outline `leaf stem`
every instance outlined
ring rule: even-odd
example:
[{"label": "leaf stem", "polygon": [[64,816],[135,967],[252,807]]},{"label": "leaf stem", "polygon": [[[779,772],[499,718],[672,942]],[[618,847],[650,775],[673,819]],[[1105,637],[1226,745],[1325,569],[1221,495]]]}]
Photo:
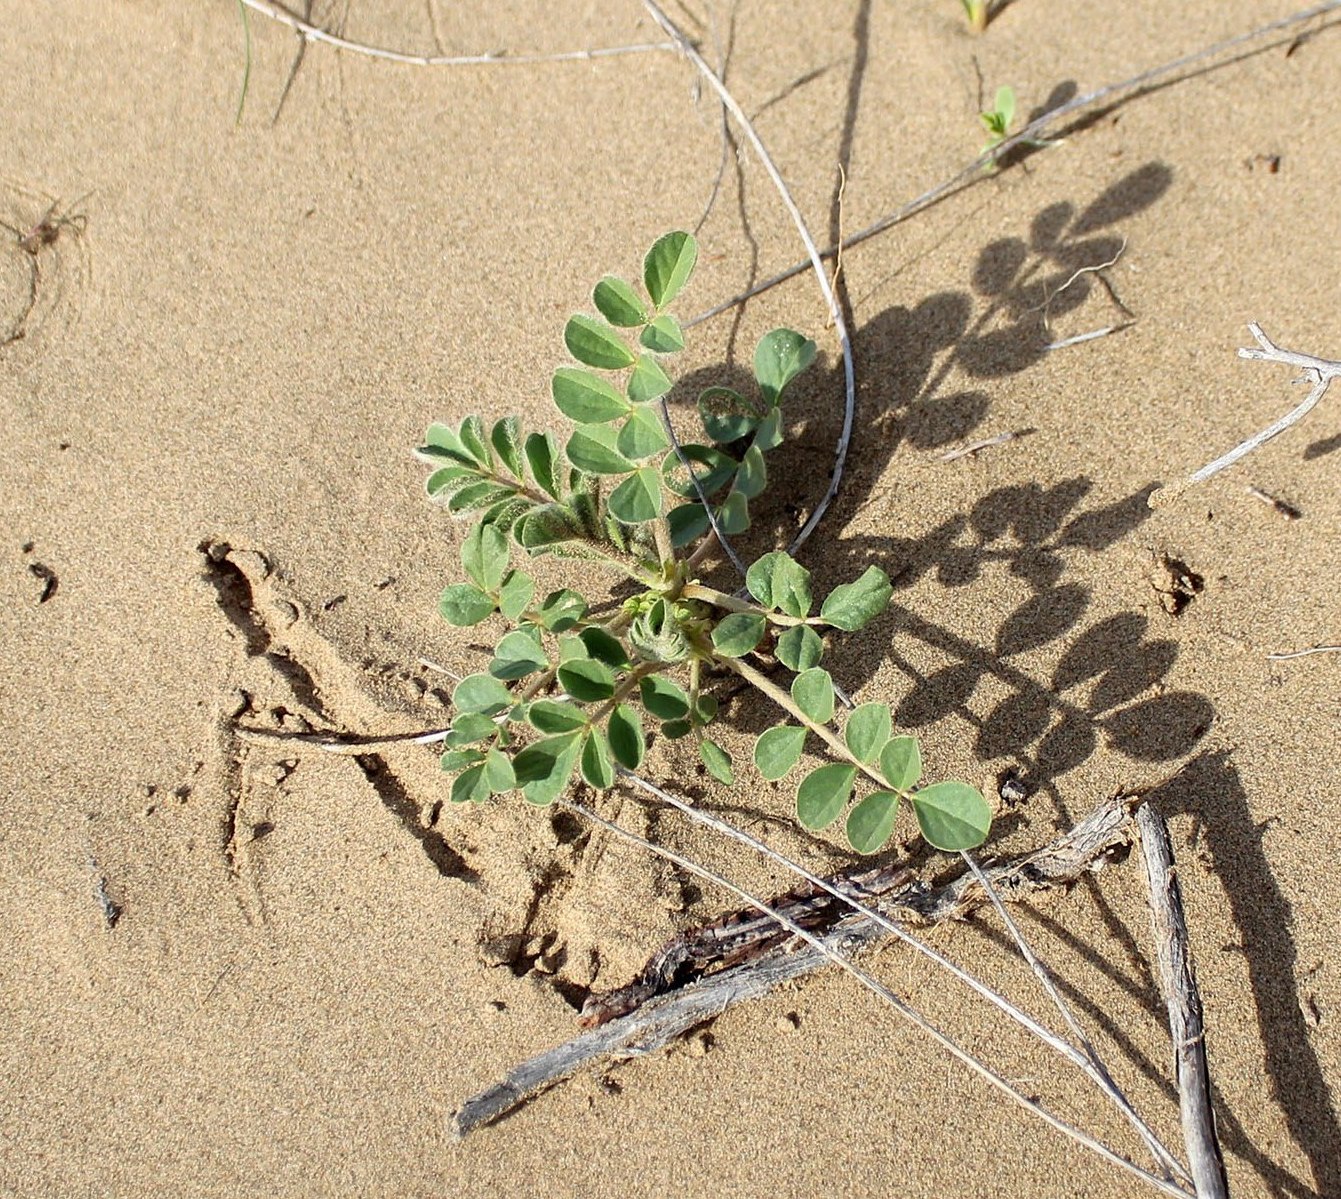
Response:
[{"label": "leaf stem", "polygon": [[795,617],[779,612],[767,610],[753,603],[696,582],[686,584],[681,596],[686,599],[696,599],[731,612],[761,615],[771,623],[784,626],[815,625],[825,623],[818,618]]},{"label": "leaf stem", "polygon": [[712,655],[712,660],[728,668],[762,693],[810,731],[819,737],[841,758],[859,769],[882,790],[895,792],[906,800],[910,793],[893,787],[869,765],[859,760],[839,737],[826,726],[815,722],[804,713],[788,693],[776,685],[762,673],[742,659]]}]

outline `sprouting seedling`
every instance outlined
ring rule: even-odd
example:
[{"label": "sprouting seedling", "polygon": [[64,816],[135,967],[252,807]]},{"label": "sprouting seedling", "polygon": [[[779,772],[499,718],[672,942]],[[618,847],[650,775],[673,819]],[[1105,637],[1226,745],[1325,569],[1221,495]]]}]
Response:
[{"label": "sprouting seedling", "polygon": [[971,30],[976,33],[984,32],[988,22],[988,0],[960,0],[964,8]]},{"label": "sprouting seedling", "polygon": [[993,108],[979,113],[979,118],[988,136],[981,152],[985,154],[995,149],[1009,136],[1009,129],[1014,120],[1016,100],[1013,88],[1007,85],[998,88],[995,94]]},{"label": "sprouting seedling", "polygon": [[[562,447],[552,432],[523,433],[516,417],[505,416],[487,429],[478,415],[430,427],[418,454],[434,466],[426,490],[453,513],[474,521],[460,552],[467,577],[443,591],[439,610],[451,624],[470,627],[497,616],[512,627],[497,640],[489,668],[458,683],[442,766],[453,776],[451,800],[476,803],[516,789],[534,805],[552,804],[577,776],[599,790],[643,764],[651,725],[666,739],[693,738],[706,769],[723,784],[733,783],[736,763],[709,733],[719,707],[707,680],[729,670],[776,703],[791,720],[757,738],[753,761],[765,779],[780,779],[799,767],[807,743],[824,749],[831,760],[807,769],[796,790],[796,814],[808,829],[826,828],[847,810],[846,833],[854,849],[872,853],[889,839],[901,799],[910,803],[925,839],[944,850],[971,849],[987,837],[991,811],[977,790],[956,781],[921,786],[921,756],[915,737],[896,735],[889,704],[863,703],[836,728],[835,687],[821,663],[824,630],[859,631],[887,609],[893,588],[878,567],[830,591],[815,614],[810,572],[784,552],[767,553],[748,569],[746,600],[705,585],[698,570],[715,543],[714,525],[729,537],[749,529],[749,504],[767,487],[766,455],[784,440],[781,407],[789,385],[814,361],[816,345],[794,330],[775,329],[761,338],[754,356],[755,396],[716,386],[701,392],[697,407],[707,440],[674,447],[661,400],[673,386],[661,363],[684,347],[683,329],[667,308],[689,281],[698,249],[689,233],[673,232],[659,238],[643,260],[643,292],[615,275],[600,279],[591,296],[599,316],[578,314],[568,320],[563,339],[576,364],[559,367],[550,379],[554,406],[576,425]],[[568,587],[537,597],[534,577],[512,564],[514,550],[595,560],[636,583],[637,590],[611,614],[598,616],[587,597]],[[787,687],[770,677],[756,655],[770,655],[795,675]]]}]

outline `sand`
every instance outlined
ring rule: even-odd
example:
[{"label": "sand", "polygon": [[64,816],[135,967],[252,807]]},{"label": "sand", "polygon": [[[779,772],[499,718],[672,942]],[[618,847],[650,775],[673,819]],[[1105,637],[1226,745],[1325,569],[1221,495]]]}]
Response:
[{"label": "sand", "polygon": [[[453,1107],[518,1061],[575,1034],[575,996],[625,982],[666,938],[733,905],[633,850],[510,802],[452,811],[432,752],[402,748],[358,761],[244,741],[238,727],[295,721],[367,735],[439,727],[451,683],[420,660],[469,672],[498,632],[452,630],[434,612],[464,530],[426,500],[410,450],[430,420],[514,412],[544,423],[563,322],[606,270],[629,272],[658,233],[699,221],[721,156],[718,112],[672,54],[526,66],[421,69],[335,52],[253,14],[251,85],[238,123],[244,40],[234,5],[15,0],[0,25],[0,218],[0,317],[0,408],[6,450],[0,472],[0,1192],[9,1195],[1129,1195],[1145,1190],[1018,1112],[836,972],[722,1016],[709,1038],[565,1084],[459,1145],[447,1133]],[[1136,98],[844,256],[861,393],[846,485],[805,556],[823,589],[876,562],[896,578],[895,607],[861,639],[836,640],[830,669],[858,698],[891,700],[939,773],[989,781],[1019,770],[1031,796],[998,819],[993,853],[1037,846],[1115,789],[1180,775],[1156,794],[1172,825],[1205,1004],[1221,1133],[1236,1195],[1341,1195],[1336,738],[1341,654],[1272,661],[1267,654],[1338,641],[1341,503],[1335,402],[1240,465],[1157,513],[1144,499],[1274,419],[1302,395],[1285,368],[1236,359],[1251,319],[1288,347],[1341,358],[1341,154],[1334,105],[1341,31],[1334,24]],[[1084,92],[1284,15],[1286,4],[1012,3],[975,39],[953,2],[706,5],[729,59],[728,75],[822,242],[837,233],[836,163],[848,164],[841,226],[855,231],[957,171],[980,149],[979,94],[1013,83],[1025,113],[1069,81]],[[1021,915],[1133,1098],[1172,1144],[1180,1140],[1140,869],[1134,859]],[[682,373],[729,378],[764,330],[785,323],[817,337],[823,361],[797,389],[770,499],[741,548],[754,555],[781,543],[822,493],[840,421],[836,347],[813,281],[804,276],[694,330]],[[398,3],[348,5],[349,36],[417,52],[550,51],[657,39],[639,5]],[[869,964],[1031,1091],[1133,1155],[1131,1135],[1082,1082],[904,953],[887,949]],[[798,260],[798,241],[755,156],[742,153],[700,231],[702,264],[679,310],[688,317]],[[802,836],[784,784],[715,785],[681,746],[658,745],[649,769],[815,865],[842,864],[838,835]],[[625,800],[622,818],[767,893],[790,885],[775,871]],[[990,918],[936,932],[935,944],[1043,1010]],[[1104,287],[1088,274],[1049,307],[1054,338],[1130,322],[1119,334],[1043,354],[1040,304],[1072,274],[1122,251]],[[741,696],[727,704],[726,742],[740,754],[773,714]],[[944,449],[1026,428],[1030,434],[947,464]],[[47,212],[69,218],[33,256],[18,242]],[[1293,521],[1246,492],[1250,483],[1298,507]]]}]

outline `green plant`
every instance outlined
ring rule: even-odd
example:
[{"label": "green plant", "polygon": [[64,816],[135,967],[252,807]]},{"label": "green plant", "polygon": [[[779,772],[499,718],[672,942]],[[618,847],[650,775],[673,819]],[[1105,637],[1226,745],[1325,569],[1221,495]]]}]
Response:
[{"label": "green plant", "polygon": [[[673,386],[661,363],[685,345],[681,325],[667,310],[693,272],[698,250],[692,236],[678,231],[659,238],[643,262],[645,297],[619,277],[605,276],[591,296],[600,316],[574,315],[563,336],[576,363],[555,370],[550,389],[557,410],[577,424],[563,448],[550,431],[523,433],[515,416],[504,417],[487,430],[479,416],[431,426],[417,454],[435,467],[426,484],[429,495],[473,522],[460,553],[468,580],[445,588],[439,610],[454,625],[471,627],[499,613],[512,628],[499,638],[489,668],[458,683],[442,766],[453,775],[452,801],[478,801],[516,789],[537,806],[554,802],[576,774],[598,790],[611,787],[620,770],[637,771],[645,756],[649,722],[666,738],[694,737],[706,768],[722,783],[731,784],[736,769],[727,751],[708,735],[719,705],[709,689],[711,678],[732,672],[773,700],[792,720],[758,737],[753,761],[765,778],[779,780],[798,766],[808,739],[817,739],[833,760],[807,770],[796,791],[797,814],[806,828],[822,829],[841,816],[861,779],[867,792],[848,812],[845,831],[854,849],[872,853],[890,837],[901,798],[910,802],[925,839],[943,850],[971,848],[986,838],[991,814],[980,793],[960,782],[941,782],[920,788],[921,758],[916,738],[895,735],[889,704],[862,703],[835,729],[837,691],[822,666],[822,628],[857,632],[886,609],[893,589],[878,567],[830,591],[815,614],[810,573],[785,552],[767,553],[748,568],[745,598],[708,586],[698,573],[717,536],[742,533],[750,526],[749,505],[767,486],[765,455],[783,441],[781,406],[789,384],[815,359],[815,344],[798,333],[778,328],[761,338],[753,359],[758,396],[710,386],[697,399],[706,441],[678,446],[671,435],[664,398]],[[511,564],[514,550],[594,559],[634,581],[636,594],[598,609],[567,587],[538,598],[534,577]],[[773,681],[750,656],[772,656],[795,675],[788,689]]]},{"label": "green plant", "polygon": [[986,153],[996,148],[1009,136],[1009,128],[1014,119],[1016,102],[1014,90],[1009,86],[1003,86],[998,88],[995,94],[993,109],[979,113],[979,118],[988,136],[981,153]]},{"label": "green plant", "polygon": [[984,32],[988,22],[988,11],[989,5],[988,0],[960,0],[964,8],[971,30],[976,33]]}]

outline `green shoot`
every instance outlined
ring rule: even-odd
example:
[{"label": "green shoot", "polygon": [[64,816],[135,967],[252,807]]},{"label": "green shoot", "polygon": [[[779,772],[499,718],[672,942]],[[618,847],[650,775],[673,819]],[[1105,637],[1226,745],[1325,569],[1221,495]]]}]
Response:
[{"label": "green shoot", "polygon": [[[721,592],[701,580],[699,566],[714,546],[713,521],[729,537],[750,528],[750,505],[768,486],[767,457],[784,439],[782,407],[792,382],[815,360],[815,343],[787,328],[767,332],[755,349],[753,395],[711,386],[697,398],[704,439],[674,448],[659,401],[673,386],[663,363],[685,347],[684,332],[669,308],[693,275],[698,250],[690,234],[675,231],[660,238],[644,258],[641,289],[615,275],[600,279],[590,297],[598,315],[574,314],[563,329],[572,362],[555,370],[550,389],[555,408],[574,425],[563,441],[550,431],[523,431],[516,417],[431,425],[417,454],[434,468],[425,483],[429,496],[472,523],[460,550],[464,578],[443,591],[439,611],[454,626],[499,623],[488,668],[459,682],[441,766],[452,776],[451,801],[477,803],[514,790],[539,807],[555,802],[577,778],[601,791],[644,763],[651,731],[667,739],[692,738],[706,771],[725,786],[734,782],[738,765],[711,733],[719,705],[704,681],[729,670],[778,705],[789,719],[756,739],[753,765],[773,781],[800,769],[808,743],[834,760],[805,768],[794,793],[798,820],[819,830],[844,817],[848,843],[861,853],[875,852],[890,839],[901,802],[911,809],[926,840],[943,851],[973,848],[987,837],[991,812],[979,792],[959,782],[924,784],[917,739],[896,734],[890,705],[870,702],[839,718],[832,679],[821,666],[825,631],[859,633],[887,609],[893,588],[878,567],[832,589],[815,610],[810,571],[783,552],[766,553],[747,570],[747,599]],[[571,588],[538,595],[534,578],[513,561],[518,553],[594,560],[637,587],[612,613]],[[771,655],[794,676],[785,688],[764,672],[755,655]]]},{"label": "green shoot", "polygon": [[988,21],[988,0],[961,0],[964,9],[971,29],[974,33],[982,33],[986,28]]},{"label": "green shoot", "polygon": [[993,150],[1008,138],[1010,126],[1014,120],[1016,100],[1014,90],[1009,86],[1003,86],[997,89],[994,100],[994,106],[990,111],[979,112],[979,118],[988,136],[982,150],[984,154]]}]

